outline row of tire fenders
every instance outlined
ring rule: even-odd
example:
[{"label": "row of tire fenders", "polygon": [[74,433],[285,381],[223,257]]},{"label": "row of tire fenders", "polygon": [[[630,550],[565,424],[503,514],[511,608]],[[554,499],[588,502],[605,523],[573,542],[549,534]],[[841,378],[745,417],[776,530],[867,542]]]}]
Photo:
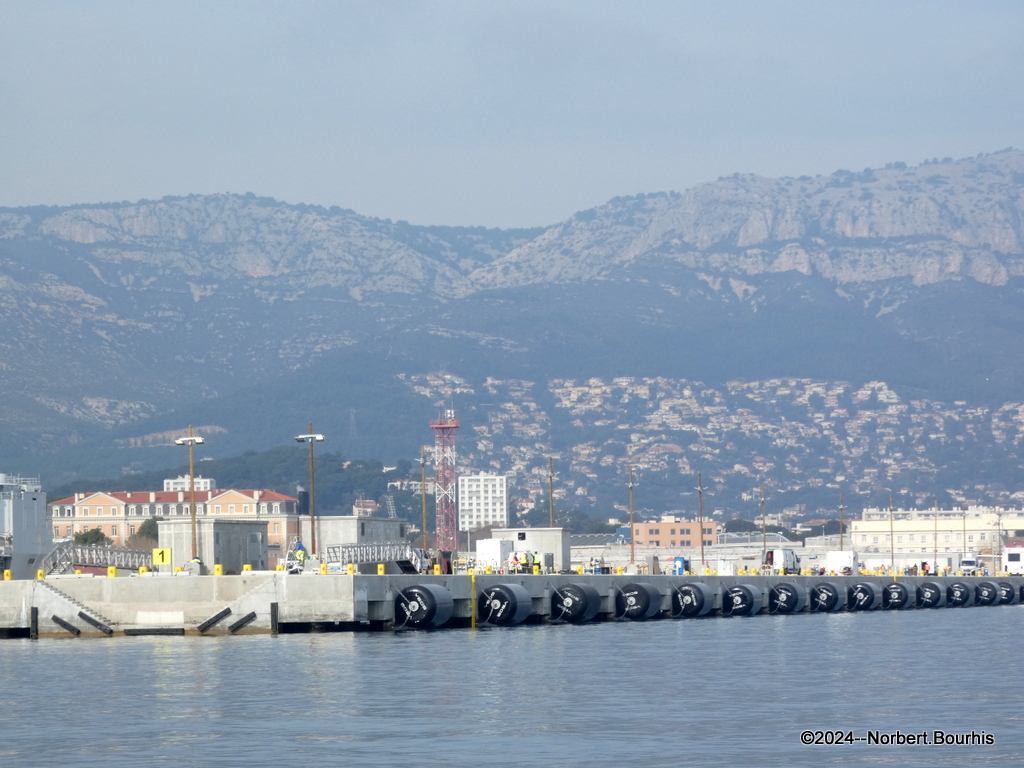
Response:
[{"label": "row of tire fenders", "polygon": [[[754,616],[766,610],[768,614],[791,614],[803,612],[871,611],[879,608],[893,610],[1014,604],[1024,601],[1024,584],[1017,586],[1009,582],[983,580],[974,584],[958,581],[945,585],[929,581],[918,584],[858,582],[848,587],[837,582],[821,581],[808,587],[798,582],[780,582],[767,587],[766,595],[759,586],[740,583],[723,587],[720,606],[716,609],[716,590],[702,582],[689,582],[670,586],[671,608],[663,611],[663,592],[652,583],[629,583],[617,588],[615,596],[615,618],[646,620],[662,615],[674,618],[695,618],[718,613],[724,616]],[[443,627],[454,614],[454,599],[444,586],[429,583],[410,586],[398,592],[395,601],[395,626],[422,629]],[[520,584],[508,583],[486,587],[477,598],[477,617],[480,622],[501,626],[516,625],[526,620],[533,611],[533,600],[528,590]],[[592,584],[570,583],[552,588],[549,620],[576,623],[590,622],[596,618],[602,606],[602,596]]]}]

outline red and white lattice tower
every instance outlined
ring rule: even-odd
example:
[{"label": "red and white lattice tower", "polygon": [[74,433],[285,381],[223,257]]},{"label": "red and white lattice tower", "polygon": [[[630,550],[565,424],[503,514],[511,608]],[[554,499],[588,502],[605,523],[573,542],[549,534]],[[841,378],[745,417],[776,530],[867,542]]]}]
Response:
[{"label": "red and white lattice tower", "polygon": [[446,410],[442,419],[433,420],[429,423],[434,431],[435,441],[434,469],[436,550],[450,552],[455,551],[457,547],[456,471],[455,434],[460,425],[453,410]]}]

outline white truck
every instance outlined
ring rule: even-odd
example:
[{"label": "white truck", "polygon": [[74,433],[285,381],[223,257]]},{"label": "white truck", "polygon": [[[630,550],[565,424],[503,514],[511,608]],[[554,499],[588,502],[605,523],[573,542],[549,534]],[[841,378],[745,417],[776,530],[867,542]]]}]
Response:
[{"label": "white truck", "polygon": [[844,575],[856,575],[859,570],[859,560],[858,555],[855,551],[849,550],[836,550],[826,552],[825,570],[827,574]]},{"label": "white truck", "polygon": [[765,552],[763,559],[762,566],[771,569],[782,575],[791,574],[798,574],[800,567],[800,559],[792,549],[770,549]]},{"label": "white truck", "polygon": [[978,575],[983,575],[984,567],[979,559],[973,555],[965,555],[960,560],[959,566],[958,570],[969,576]]}]

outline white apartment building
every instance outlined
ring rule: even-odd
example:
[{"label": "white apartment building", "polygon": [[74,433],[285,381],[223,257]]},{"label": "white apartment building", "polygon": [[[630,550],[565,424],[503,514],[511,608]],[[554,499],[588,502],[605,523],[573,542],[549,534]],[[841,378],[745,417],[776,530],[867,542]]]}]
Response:
[{"label": "white apartment building", "polygon": [[[163,488],[164,492],[177,492],[190,490],[190,479],[188,475],[184,475],[173,479],[164,479],[163,484]],[[194,478],[194,487],[195,491],[212,491],[216,490],[216,483],[214,479],[198,476]]]},{"label": "white apartment building", "polygon": [[482,473],[471,475],[459,475],[458,480],[458,530],[468,531],[489,525],[504,527],[508,526],[508,505],[507,482],[506,476]]},{"label": "white apartment building", "polygon": [[929,559],[927,556],[959,553],[979,555],[1001,550],[1001,538],[1012,537],[1024,530],[1024,511],[994,507],[972,506],[964,509],[893,509],[891,515],[889,509],[868,508],[863,511],[861,520],[851,521],[849,540],[856,551],[868,553],[918,554],[920,559]]}]

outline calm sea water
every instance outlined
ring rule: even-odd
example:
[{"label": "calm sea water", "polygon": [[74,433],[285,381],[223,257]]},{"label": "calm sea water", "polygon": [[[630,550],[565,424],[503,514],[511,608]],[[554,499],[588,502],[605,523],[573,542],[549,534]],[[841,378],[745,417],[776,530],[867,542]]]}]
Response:
[{"label": "calm sea water", "polygon": [[[1024,605],[993,608],[692,620],[379,634],[332,634],[209,638],[119,638],[88,640],[0,640],[0,766],[232,765],[237,766],[535,766],[820,765],[1011,766],[1024,760],[1024,695],[1020,643],[1024,626]],[[903,731],[987,732],[995,737],[993,746],[802,746],[799,733],[806,729]]]}]

